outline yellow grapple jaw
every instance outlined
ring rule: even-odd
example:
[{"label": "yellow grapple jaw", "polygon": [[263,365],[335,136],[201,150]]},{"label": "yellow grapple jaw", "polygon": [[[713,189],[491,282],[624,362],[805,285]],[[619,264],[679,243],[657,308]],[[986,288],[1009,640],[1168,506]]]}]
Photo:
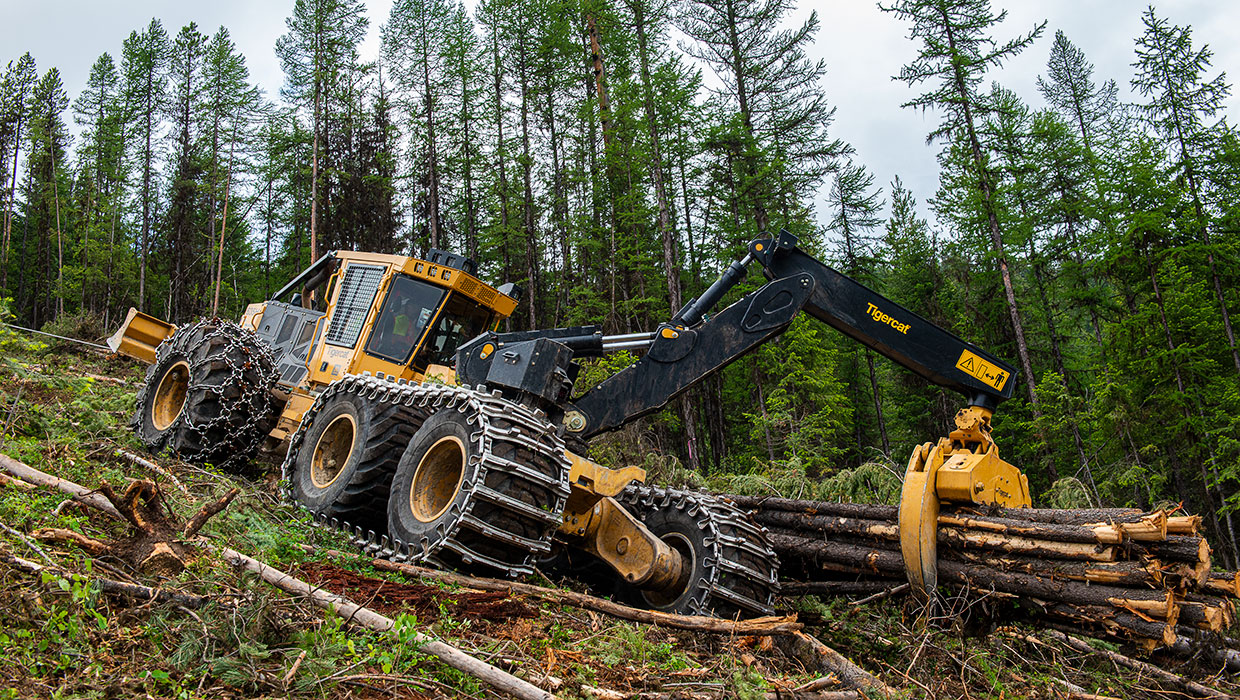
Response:
[{"label": "yellow grapple jaw", "polygon": [[1014,466],[999,457],[997,447],[991,437],[990,410],[975,405],[959,411],[955,418],[956,429],[936,444],[925,443],[915,448],[908,462],[899,509],[899,526],[901,550],[911,588],[923,600],[931,600],[937,587],[937,524],[941,502],[984,504],[993,504],[1011,508],[1029,507],[1031,503],[1027,477]]}]

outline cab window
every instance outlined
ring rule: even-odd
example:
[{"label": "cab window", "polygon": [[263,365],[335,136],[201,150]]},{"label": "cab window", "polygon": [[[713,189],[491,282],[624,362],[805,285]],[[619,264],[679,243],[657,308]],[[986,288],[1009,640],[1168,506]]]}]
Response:
[{"label": "cab window", "polygon": [[415,364],[422,367],[432,364],[450,366],[455,364],[455,355],[458,347],[487,330],[492,322],[492,312],[463,295],[456,292],[449,299],[444,310],[434,324],[418,356]]},{"label": "cab window", "polygon": [[406,363],[424,330],[434,317],[435,311],[445,295],[445,290],[403,275],[397,275],[393,279],[380,314],[375,323],[366,347],[368,353],[399,364]]}]

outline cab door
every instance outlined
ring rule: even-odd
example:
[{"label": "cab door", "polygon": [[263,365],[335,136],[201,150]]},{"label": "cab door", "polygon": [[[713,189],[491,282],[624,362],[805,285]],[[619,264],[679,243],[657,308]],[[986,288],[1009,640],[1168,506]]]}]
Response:
[{"label": "cab door", "polygon": [[441,311],[447,291],[429,282],[398,273],[392,276],[383,294],[379,312],[370,326],[364,350],[358,357],[354,372],[381,372],[401,378],[420,380],[422,375],[410,364],[428,329],[432,328]]}]

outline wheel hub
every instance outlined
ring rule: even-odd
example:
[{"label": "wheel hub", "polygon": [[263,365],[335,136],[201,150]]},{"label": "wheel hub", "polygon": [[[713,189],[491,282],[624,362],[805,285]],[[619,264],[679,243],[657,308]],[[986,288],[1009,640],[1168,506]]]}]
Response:
[{"label": "wheel hub", "polygon": [[183,412],[188,391],[190,373],[188,362],[180,361],[169,368],[162,378],[156,390],[151,412],[151,420],[155,429],[161,432],[169,428]]},{"label": "wheel hub", "polygon": [[414,474],[410,490],[410,510],[417,520],[424,523],[433,521],[443,515],[454,500],[463,482],[466,450],[460,439],[454,436],[446,436],[434,443],[423,456]]},{"label": "wheel hub", "polygon": [[691,542],[682,533],[670,532],[660,535],[660,539],[681,555],[681,564],[680,575],[677,581],[672,585],[660,590],[648,590],[642,591],[641,595],[652,608],[663,609],[670,607],[688,590],[689,582],[695,567],[695,553]]},{"label": "wheel hub", "polygon": [[335,417],[321,435],[314,449],[311,464],[310,477],[316,488],[325,489],[337,480],[351,457],[357,432],[355,419],[349,414],[345,413]]}]

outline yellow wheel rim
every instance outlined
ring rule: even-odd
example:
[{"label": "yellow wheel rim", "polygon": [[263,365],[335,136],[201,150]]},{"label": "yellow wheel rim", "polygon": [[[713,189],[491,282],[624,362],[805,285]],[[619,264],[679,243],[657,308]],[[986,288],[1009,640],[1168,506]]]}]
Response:
[{"label": "yellow wheel rim", "polygon": [[462,441],[454,436],[446,436],[433,444],[423,456],[414,474],[410,492],[410,508],[413,515],[420,522],[429,523],[445,513],[458,493],[463,481],[466,451]]},{"label": "yellow wheel rim", "polygon": [[311,463],[310,476],[312,482],[318,489],[326,489],[337,480],[351,457],[357,432],[355,419],[348,412],[335,417],[320,436],[313,450]]},{"label": "yellow wheel rim", "polygon": [[155,393],[151,411],[151,418],[153,426],[159,431],[164,431],[178,418],[183,411],[188,391],[190,373],[188,362],[180,361],[170,367],[162,377]]}]

